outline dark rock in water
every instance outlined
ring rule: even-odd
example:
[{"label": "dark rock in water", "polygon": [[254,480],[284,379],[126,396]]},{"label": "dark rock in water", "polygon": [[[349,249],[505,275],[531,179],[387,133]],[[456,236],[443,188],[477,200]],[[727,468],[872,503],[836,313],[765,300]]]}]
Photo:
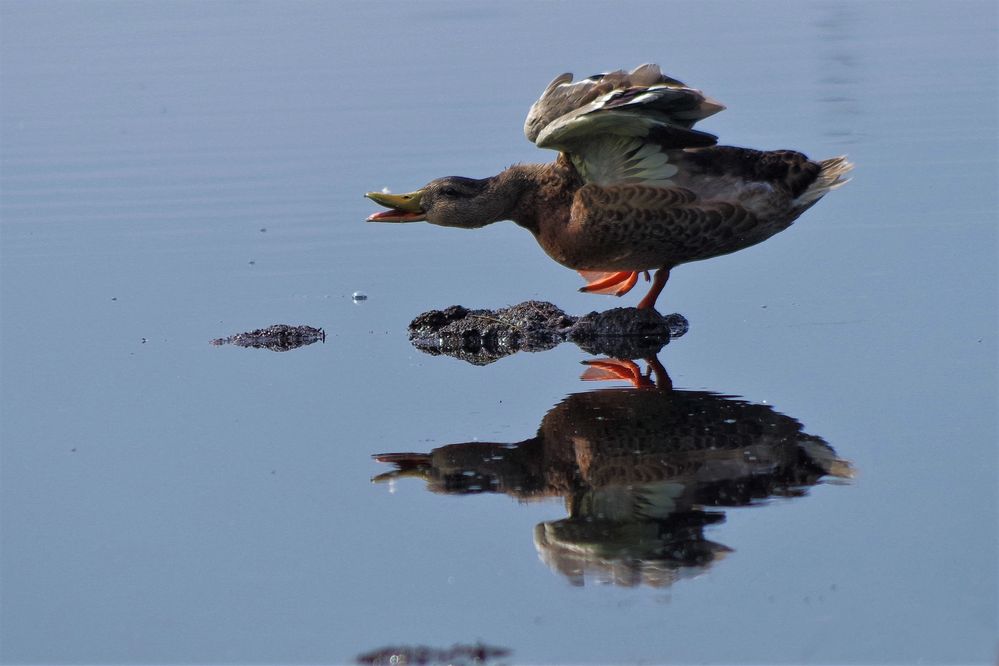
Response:
[{"label": "dark rock in water", "polygon": [[688,320],[677,314],[663,316],[653,310],[639,310],[635,308],[617,308],[601,313],[594,312],[580,317],[570,316],[550,302],[527,301],[520,304],[496,310],[472,310],[459,306],[426,312],[415,318],[409,327],[410,341],[420,350],[433,355],[449,355],[477,365],[484,365],[520,351],[536,352],[551,349],[568,339],[590,353],[603,354],[617,358],[642,358],[656,354],[670,339],[685,334]]},{"label": "dark rock in water", "polygon": [[312,344],[318,341],[325,342],[325,333],[323,329],[315,328],[308,326],[294,326],[278,324],[269,327],[214,340],[210,343],[215,346],[230,344],[243,347],[266,348],[275,351],[287,351]]},{"label": "dark rock in water", "polygon": [[497,310],[470,310],[460,306],[452,306],[442,310],[433,310],[417,316],[409,326],[410,339],[416,347],[427,353],[449,355],[477,365],[484,365],[519,351],[543,351],[553,348],[565,340],[568,331],[575,322],[575,318],[567,315],[551,303],[536,301],[528,301],[517,305]]},{"label": "dark rock in water", "polygon": [[436,665],[467,666],[474,664],[482,666],[512,654],[510,649],[486,645],[480,642],[472,645],[456,644],[449,648],[441,649],[425,646],[397,646],[382,648],[356,657],[357,663],[374,666],[384,665],[432,666]]},{"label": "dark rock in water", "polygon": [[602,312],[592,312],[578,318],[571,331],[569,339],[573,341],[595,338],[603,336],[635,336],[678,337],[687,331],[687,320],[679,314],[664,316],[652,309],[642,309],[621,307]]},{"label": "dark rock in water", "polygon": [[566,338],[589,353],[623,359],[643,358],[656,355],[670,339],[682,336],[688,330],[688,322],[683,316],[676,313],[664,316],[651,309],[616,308],[603,312],[592,312],[579,318]]}]

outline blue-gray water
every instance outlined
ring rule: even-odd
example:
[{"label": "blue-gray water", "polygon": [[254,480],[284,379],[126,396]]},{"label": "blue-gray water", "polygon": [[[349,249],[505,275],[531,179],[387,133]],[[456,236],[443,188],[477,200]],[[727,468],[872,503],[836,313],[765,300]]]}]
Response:
[{"label": "blue-gray water", "polygon": [[[999,651],[997,608],[997,12],[994,2],[431,4],[6,2],[0,4],[0,215],[2,326],[0,662],[19,663],[341,663],[387,644],[485,643],[512,649],[512,663],[994,663]],[[370,455],[480,441],[514,443],[533,437],[549,409],[595,386],[578,381],[587,355],[571,345],[478,367],[413,350],[405,326],[423,310],[454,304],[492,308],[540,297],[577,314],[623,302],[577,293],[578,276],[548,260],[525,231],[506,223],[470,233],[421,225],[365,225],[368,189],[409,190],[441,175],[487,176],[514,162],[548,160],[520,132],[527,108],[556,73],[587,74],[651,61],[728,105],[703,126],[734,146],[799,149],[817,158],[847,153],[857,166],[852,183],[828,196],[787,231],[751,250],[675,270],[660,304],[689,318],[691,330],[659,355],[677,388],[734,396],[798,420],[857,471],[852,482],[815,484],[805,495],[728,509],[703,535],[732,551],[704,570],[664,586],[573,583],[538,559],[534,526],[567,516],[557,497],[527,503],[499,493],[459,497],[427,491],[420,480],[370,483],[391,468]],[[208,340],[276,323],[323,326],[328,341],[286,353],[209,345]]]}]

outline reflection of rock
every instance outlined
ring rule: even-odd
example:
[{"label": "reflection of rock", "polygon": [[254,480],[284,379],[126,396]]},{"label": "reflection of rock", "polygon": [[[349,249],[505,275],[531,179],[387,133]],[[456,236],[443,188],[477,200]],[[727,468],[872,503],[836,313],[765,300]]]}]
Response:
[{"label": "reflection of rock", "polygon": [[375,456],[379,461],[393,463],[398,469],[376,478],[380,480],[413,475],[425,479],[432,491],[453,494],[500,492],[524,499],[563,495],[569,517],[541,524],[535,530],[535,542],[543,561],[579,585],[588,577],[619,584],[665,586],[677,578],[704,570],[730,550],[703,537],[704,526],[724,520],[723,513],[704,508],[748,505],[774,496],[797,497],[825,476],[850,477],[851,470],[821,438],[803,433],[801,423],[766,406],[708,392],[646,389],[609,389],[570,395],[545,415],[536,437],[514,444],[466,443],[443,446],[427,454],[398,453]]},{"label": "reflection of rock", "polygon": [[217,346],[228,344],[244,347],[265,348],[275,351],[288,351],[320,341],[325,342],[325,332],[321,329],[314,328],[309,326],[293,326],[282,324],[277,324],[269,327],[218,339],[212,340],[211,344]]},{"label": "reflection of rock", "polygon": [[411,341],[418,349],[433,355],[449,355],[477,365],[484,365],[519,351],[544,351],[570,340],[592,354],[605,354],[621,358],[636,358],[654,355],[673,337],[678,337],[687,331],[687,320],[678,314],[663,316],[651,309],[617,308],[600,313],[595,312],[579,317],[568,315],[550,302],[528,301],[517,305],[497,310],[472,310],[459,306],[426,312],[415,318],[409,328]]}]

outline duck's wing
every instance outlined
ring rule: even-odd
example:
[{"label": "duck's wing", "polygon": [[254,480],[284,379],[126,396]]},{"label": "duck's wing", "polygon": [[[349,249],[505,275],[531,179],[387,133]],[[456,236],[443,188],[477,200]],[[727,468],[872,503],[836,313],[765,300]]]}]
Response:
[{"label": "duck's wing", "polygon": [[620,131],[631,125],[634,136],[642,129],[658,124],[670,128],[691,128],[696,122],[724,109],[723,105],[707,97],[700,91],[689,87],[680,81],[664,75],[656,64],[643,64],[629,73],[622,70],[596,75],[574,83],[572,73],[565,73],[555,78],[531,108],[525,123],[525,133],[528,139],[542,147],[558,147],[552,143],[579,132],[586,134],[585,125],[594,121],[603,126],[621,125]]},{"label": "duck's wing", "polygon": [[667,180],[676,173],[677,167],[671,164],[667,150],[715,145],[717,136],[691,129],[694,123],[723,109],[722,105],[707,97],[701,92],[663,74],[657,65],[646,64],[630,72],[618,71],[574,82],[570,73],[556,78],[532,107],[525,123],[525,135],[538,146],[566,152],[586,181],[607,185],[617,183],[671,184]]}]

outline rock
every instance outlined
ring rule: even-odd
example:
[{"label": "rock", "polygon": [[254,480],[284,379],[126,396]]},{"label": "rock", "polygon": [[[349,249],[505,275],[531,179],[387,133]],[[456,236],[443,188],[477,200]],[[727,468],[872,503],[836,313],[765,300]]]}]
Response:
[{"label": "rock", "polygon": [[569,315],[550,302],[528,301],[520,304],[496,310],[479,309],[471,310],[457,305],[441,310],[428,311],[416,317],[409,326],[410,341],[420,350],[433,355],[448,355],[478,365],[484,365],[520,351],[538,352],[550,349],[566,341],[572,341],[591,354],[604,354],[618,358],[642,358],[656,354],[670,339],[685,334],[688,321],[676,313],[665,317],[652,309],[617,308],[601,313],[595,312],[579,317]]}]

